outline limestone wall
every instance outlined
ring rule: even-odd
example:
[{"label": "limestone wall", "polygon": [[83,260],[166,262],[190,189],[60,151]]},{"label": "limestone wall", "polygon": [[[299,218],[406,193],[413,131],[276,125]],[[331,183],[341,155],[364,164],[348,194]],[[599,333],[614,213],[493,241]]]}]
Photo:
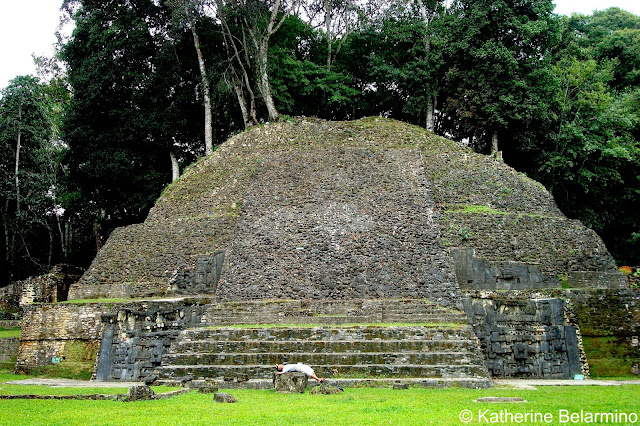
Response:
[{"label": "limestone wall", "polygon": [[613,273],[611,286],[623,286],[622,276],[616,270],[615,262],[596,233],[582,225],[579,221],[567,219],[559,216],[541,216],[510,213],[444,211],[442,217],[442,231],[445,242],[450,248],[473,248],[477,257],[493,262],[513,261],[536,266],[543,273],[556,278],[569,275],[573,271],[598,271]]},{"label": "limestone wall", "polygon": [[419,150],[374,150],[359,148],[334,148],[330,150],[310,150],[274,153],[262,162],[243,204],[241,217],[229,256],[229,270],[219,285],[218,295],[222,300],[283,299],[426,298],[450,305],[459,304],[459,294],[452,264],[441,242],[438,218],[423,171]]},{"label": "limestone wall", "polygon": [[18,353],[19,343],[19,338],[0,338],[0,366],[5,367],[12,368],[15,361]]},{"label": "limestone wall", "polygon": [[79,363],[81,358],[85,365],[81,366],[90,374],[93,369],[97,347],[101,339],[102,328],[101,315],[110,311],[111,306],[103,304],[36,304],[23,307],[23,322],[18,357],[16,364],[16,372],[27,373],[37,368],[48,367],[62,368],[72,363]]}]

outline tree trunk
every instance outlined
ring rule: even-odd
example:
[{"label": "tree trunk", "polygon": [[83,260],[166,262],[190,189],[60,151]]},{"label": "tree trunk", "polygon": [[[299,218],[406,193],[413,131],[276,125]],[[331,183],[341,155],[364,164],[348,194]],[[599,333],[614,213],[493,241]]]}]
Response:
[{"label": "tree trunk", "polygon": [[266,36],[259,50],[259,54],[258,63],[260,83],[259,87],[264,101],[268,111],[268,116],[270,121],[276,121],[279,115],[272,97],[268,75],[267,61],[268,57],[268,39]]},{"label": "tree trunk", "polygon": [[100,233],[101,229],[101,225],[96,221],[93,226],[93,230],[95,238],[96,246],[96,254],[98,254],[102,247],[101,237]]},{"label": "tree trunk", "polygon": [[48,255],[47,268],[50,269],[51,267],[53,255],[54,241],[54,234],[53,230],[47,221],[45,219],[45,224],[47,228],[49,235],[49,251]]},{"label": "tree trunk", "polygon": [[21,147],[21,128],[22,104],[20,104],[18,111],[18,119],[17,140],[16,144],[15,165],[15,170],[14,174],[15,178],[16,207],[16,218],[18,219],[20,215],[21,211],[20,206],[20,197],[19,174],[20,153]]},{"label": "tree trunk", "polygon": [[426,116],[426,130],[431,131],[429,132],[434,132],[435,125],[434,112],[434,99],[433,95],[428,95],[426,103],[426,109],[427,107]]},{"label": "tree trunk", "polygon": [[242,87],[238,80],[234,77],[233,87],[237,97],[242,115],[245,129],[248,127],[249,121],[249,116],[246,99],[243,92]]},{"label": "tree trunk", "polygon": [[9,197],[6,197],[5,202],[5,208],[3,216],[4,225],[5,247],[5,263],[7,270],[7,277],[10,282],[12,279],[12,256],[10,252],[11,250],[10,226],[8,217],[9,201]]},{"label": "tree trunk", "polygon": [[497,131],[494,131],[492,137],[491,153],[492,155],[496,154],[499,150],[498,141],[498,136]]},{"label": "tree trunk", "polygon": [[[257,124],[257,118],[255,106],[255,95],[251,87],[251,82],[239,51],[234,38],[224,18],[220,17],[221,22],[223,29],[223,34],[228,58],[230,62],[235,62],[238,66],[242,73],[242,77],[238,76],[236,71],[232,69],[232,76],[233,84],[243,117],[245,129],[252,125]],[[245,87],[249,95],[250,100],[248,104],[244,91]],[[244,48],[245,56],[247,59],[247,64],[251,64],[248,58],[247,48]],[[247,45],[243,34],[243,45]]]},{"label": "tree trunk", "polygon": [[201,77],[203,89],[204,105],[205,111],[205,154],[210,155],[213,151],[212,110],[211,105],[210,82],[206,70],[205,61],[201,49],[198,35],[194,25],[191,25],[191,31],[193,36],[195,49],[197,53]]},{"label": "tree trunk", "polygon": [[58,232],[60,239],[60,245],[61,251],[63,255],[63,259],[67,260],[67,254],[65,244],[65,235],[62,229],[60,218],[60,217],[57,213],[56,216],[56,221]]},{"label": "tree trunk", "polygon": [[327,39],[327,70],[330,70],[332,61],[332,46],[331,23],[331,15],[332,9],[331,0],[324,0],[325,12],[325,28]]},{"label": "tree trunk", "polygon": [[180,175],[179,164],[174,152],[170,150],[170,157],[172,168],[172,182],[174,182],[178,179]]}]

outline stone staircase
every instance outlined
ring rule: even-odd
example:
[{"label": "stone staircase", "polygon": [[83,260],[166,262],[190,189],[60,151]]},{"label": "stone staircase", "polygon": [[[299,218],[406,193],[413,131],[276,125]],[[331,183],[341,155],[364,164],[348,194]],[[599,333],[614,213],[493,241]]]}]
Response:
[{"label": "stone staircase", "polygon": [[443,308],[426,301],[391,301],[375,300],[304,306],[304,302],[246,302],[231,306],[209,309],[202,320],[216,325],[183,330],[165,355],[156,371],[162,382],[172,385],[188,377],[196,380],[215,381],[222,387],[271,388],[275,364],[303,362],[312,366],[320,377],[326,377],[333,383],[344,385],[388,386],[399,381],[415,385],[432,387],[459,386],[478,388],[492,386],[478,346],[477,339],[463,312]]},{"label": "stone staircase", "polygon": [[464,312],[443,307],[423,299],[402,299],[398,300],[376,299],[365,299],[336,302],[332,301],[305,301],[283,300],[244,302],[226,302],[211,306],[204,315],[202,320],[204,324],[218,325],[243,324],[317,324],[390,323],[450,323],[467,324],[467,318]]}]

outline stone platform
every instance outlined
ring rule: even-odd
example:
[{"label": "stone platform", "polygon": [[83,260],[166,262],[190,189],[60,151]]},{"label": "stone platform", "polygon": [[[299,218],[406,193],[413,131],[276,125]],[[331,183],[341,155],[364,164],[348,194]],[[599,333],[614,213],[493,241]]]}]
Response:
[{"label": "stone platform", "polygon": [[408,380],[416,386],[441,387],[447,386],[490,387],[490,381],[472,329],[465,324],[453,324],[448,326],[428,325],[378,325],[347,326],[243,328],[221,327],[190,329],[184,330],[162,359],[162,363],[155,371],[165,383],[180,382],[185,376],[218,381],[221,387],[231,386],[265,388],[271,386],[275,364],[302,362],[313,366],[318,376],[344,386],[390,386],[399,379]]}]

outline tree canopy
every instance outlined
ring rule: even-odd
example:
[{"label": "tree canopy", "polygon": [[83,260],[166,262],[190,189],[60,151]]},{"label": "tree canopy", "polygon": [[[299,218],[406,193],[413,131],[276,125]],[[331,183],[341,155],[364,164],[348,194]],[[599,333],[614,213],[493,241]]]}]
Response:
[{"label": "tree canopy", "polygon": [[640,17],[614,7],[588,15],[557,16],[551,0],[519,2],[474,0],[369,0],[361,3],[350,0],[65,0],[62,6],[76,26],[72,35],[61,44],[56,59],[64,64],[67,74],[45,81],[29,76],[17,77],[2,91],[0,141],[0,207],[4,240],[2,283],[44,270],[53,263],[63,261],[87,265],[114,227],[142,221],[162,190],[179,172],[238,130],[286,115],[304,115],[336,120],[382,115],[417,124],[487,154],[493,151],[512,166],[547,185],[565,214],[580,219],[599,233],[620,263],[640,264],[640,150]]}]

